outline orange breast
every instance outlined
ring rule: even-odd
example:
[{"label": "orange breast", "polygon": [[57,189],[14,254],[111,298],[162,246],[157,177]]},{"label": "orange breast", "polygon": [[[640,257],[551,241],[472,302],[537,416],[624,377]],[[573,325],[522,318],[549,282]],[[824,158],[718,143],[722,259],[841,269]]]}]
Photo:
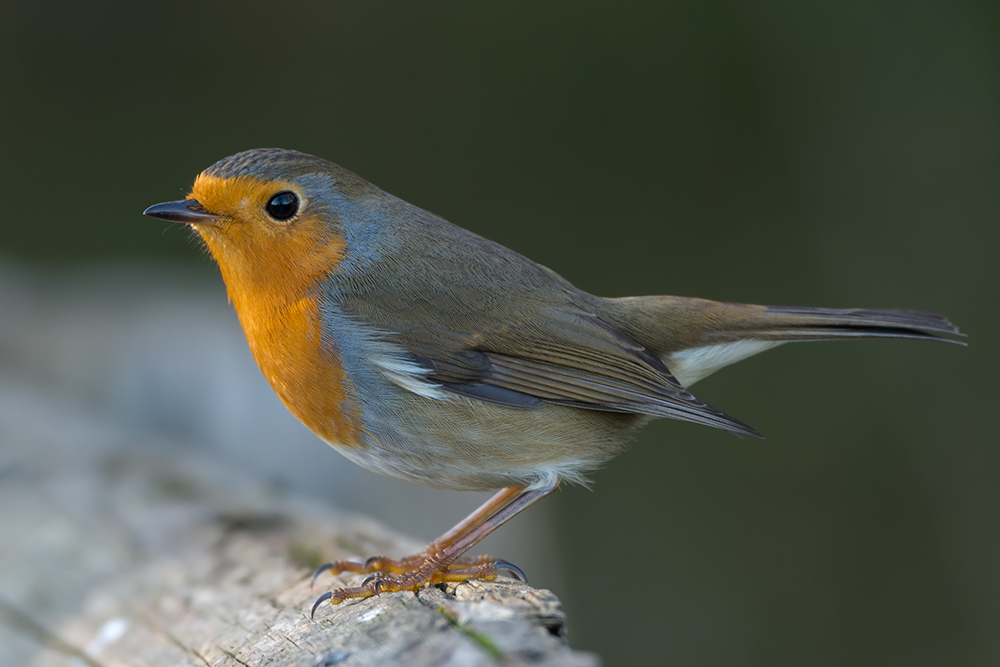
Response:
[{"label": "orange breast", "polygon": [[223,179],[202,175],[197,180],[191,194],[212,212],[235,218],[221,226],[198,226],[198,230],[219,266],[258,366],[289,410],[310,429],[330,443],[346,446],[362,446],[360,412],[355,393],[338,358],[333,335],[323,335],[319,302],[321,281],[337,267],[343,257],[345,242],[331,233],[321,219],[301,215],[292,228],[277,228],[266,220],[254,218],[252,213],[263,210],[262,202],[276,190],[294,188],[292,183],[265,182],[250,178]]},{"label": "orange breast", "polygon": [[255,359],[266,378],[289,410],[311,430],[328,442],[345,446],[359,446],[359,411],[345,373],[329,343],[324,347],[317,301],[311,297],[304,297],[286,305],[278,312],[264,312],[262,308],[234,301]]}]

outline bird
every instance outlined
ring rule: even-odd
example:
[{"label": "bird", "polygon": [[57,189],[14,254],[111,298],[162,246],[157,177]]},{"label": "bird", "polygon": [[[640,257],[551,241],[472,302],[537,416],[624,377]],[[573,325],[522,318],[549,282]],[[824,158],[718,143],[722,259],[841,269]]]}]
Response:
[{"label": "bird", "polygon": [[495,529],[565,483],[585,483],[588,474],[619,453],[638,429],[655,417],[687,421],[759,438],[757,430],[693,396],[690,386],[724,367],[790,341],[850,338],[905,338],[958,342],[959,330],[943,316],[915,311],[747,305],[680,296],[599,297],[579,289],[548,268],[390,194],[333,162],[290,149],[252,149],[224,158],[198,174],[187,198],[148,207],[143,214],[192,227],[217,264],[257,365],[287,409],[323,440],[355,463],[382,474],[443,489],[496,491],[488,501],[418,554],[398,559],[384,557],[328,563],[315,572],[368,574],[360,585],[328,592],[316,599],[311,613],[326,599],[335,604],[388,591],[412,591],[436,583],[495,579],[502,573],[527,580],[516,565],[486,556],[469,557],[464,554]]}]

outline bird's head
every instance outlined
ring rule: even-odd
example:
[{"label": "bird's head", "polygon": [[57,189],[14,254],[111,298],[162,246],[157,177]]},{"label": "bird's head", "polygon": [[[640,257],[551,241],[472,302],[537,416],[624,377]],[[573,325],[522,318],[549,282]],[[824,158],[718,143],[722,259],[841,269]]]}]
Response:
[{"label": "bird's head", "polygon": [[378,199],[382,192],[356,175],[328,161],[295,151],[280,149],[255,149],[232,155],[211,166],[198,176],[188,197],[183,200],[155,205],[144,211],[145,215],[190,225],[196,230],[219,265],[231,294],[242,287],[282,285],[287,288],[299,283],[310,284],[336,269],[344,257],[348,224],[353,212],[366,201]]}]

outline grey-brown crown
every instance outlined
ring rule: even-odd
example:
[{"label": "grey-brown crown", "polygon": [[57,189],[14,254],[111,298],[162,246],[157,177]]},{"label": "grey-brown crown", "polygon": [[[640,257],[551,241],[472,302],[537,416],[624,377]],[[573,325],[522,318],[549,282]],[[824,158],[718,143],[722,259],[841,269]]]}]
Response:
[{"label": "grey-brown crown", "polygon": [[247,176],[265,180],[288,179],[307,173],[322,172],[340,172],[342,168],[326,160],[307,154],[292,150],[276,148],[263,148],[244,151],[222,159],[204,171],[208,175],[224,178]]}]

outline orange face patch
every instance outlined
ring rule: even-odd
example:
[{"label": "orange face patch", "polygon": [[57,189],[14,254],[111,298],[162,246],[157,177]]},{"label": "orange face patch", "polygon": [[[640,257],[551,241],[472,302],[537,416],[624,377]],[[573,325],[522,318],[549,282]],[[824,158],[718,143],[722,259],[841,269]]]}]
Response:
[{"label": "orange face patch", "polygon": [[[219,266],[257,364],[288,409],[309,428],[331,443],[352,446],[360,445],[360,417],[352,406],[350,384],[329,343],[324,347],[318,300],[320,280],[338,268],[346,245],[319,216],[310,213],[306,194],[294,182],[264,181],[249,177],[221,178],[202,174],[197,178],[190,196],[198,200],[207,211],[222,217],[217,224],[196,227]],[[293,191],[300,199],[299,212],[289,221],[274,221],[265,210],[266,202],[280,191]]]},{"label": "orange face patch", "polygon": [[[231,294],[238,288],[248,287],[252,283],[267,284],[270,289],[301,291],[303,286],[313,286],[318,279],[334,270],[343,258],[344,240],[334,234],[329,225],[310,211],[308,198],[296,184],[285,181],[264,181],[244,176],[226,179],[202,174],[196,180],[190,196],[198,200],[206,210],[224,218],[218,225],[199,227],[198,231],[225,272],[229,272],[235,282],[225,279]],[[276,221],[266,213],[265,206],[271,197],[282,191],[293,191],[300,199],[299,213],[289,221]]]}]

